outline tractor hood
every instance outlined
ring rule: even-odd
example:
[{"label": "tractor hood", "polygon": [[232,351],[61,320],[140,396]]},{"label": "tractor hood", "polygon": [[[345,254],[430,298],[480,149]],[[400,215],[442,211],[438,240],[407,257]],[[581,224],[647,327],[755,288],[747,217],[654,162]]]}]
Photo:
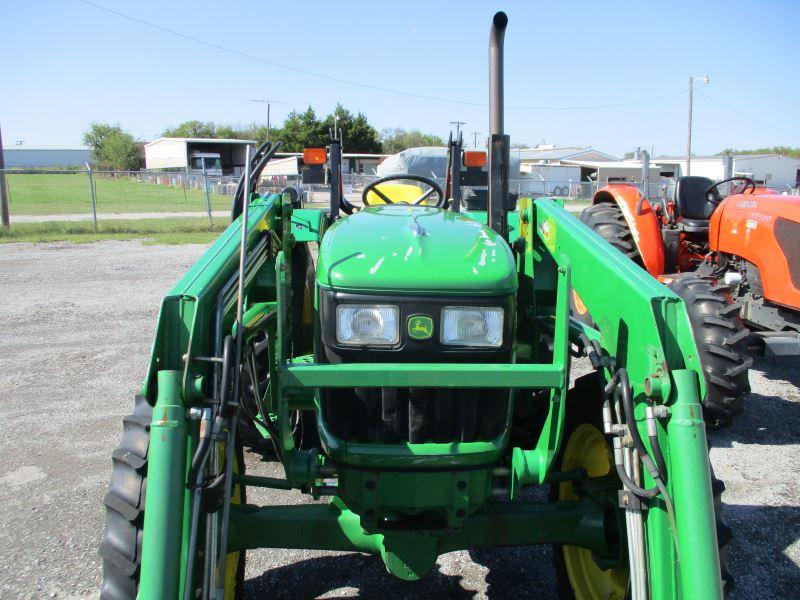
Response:
[{"label": "tractor hood", "polygon": [[391,205],[370,207],[336,222],[326,233],[320,245],[317,273],[318,282],[323,287],[346,291],[488,295],[503,295],[516,292],[517,284],[515,262],[508,244],[492,230],[465,216],[437,208]]}]

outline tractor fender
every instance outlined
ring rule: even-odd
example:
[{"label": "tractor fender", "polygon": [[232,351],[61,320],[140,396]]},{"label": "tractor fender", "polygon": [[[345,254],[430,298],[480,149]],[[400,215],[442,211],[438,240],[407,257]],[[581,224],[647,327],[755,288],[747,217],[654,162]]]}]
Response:
[{"label": "tractor fender", "polygon": [[641,256],[645,267],[650,274],[656,277],[664,273],[665,261],[665,252],[659,219],[652,205],[647,199],[642,197],[638,189],[629,185],[612,184],[599,189],[593,197],[592,204],[598,204],[603,202],[616,203],[620,208]]},{"label": "tractor fender", "polygon": [[800,220],[800,197],[772,195],[737,194],[727,197],[714,212],[710,222],[709,239],[712,252],[737,256],[757,266],[762,281],[764,296],[769,301],[795,309],[800,307]]}]

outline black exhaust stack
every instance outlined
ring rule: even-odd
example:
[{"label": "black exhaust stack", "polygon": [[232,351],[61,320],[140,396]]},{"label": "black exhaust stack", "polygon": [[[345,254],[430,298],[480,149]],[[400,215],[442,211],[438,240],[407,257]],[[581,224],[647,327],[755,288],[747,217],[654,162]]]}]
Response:
[{"label": "black exhaust stack", "polygon": [[509,173],[510,153],[510,137],[504,134],[504,111],[503,50],[505,30],[508,23],[508,16],[502,11],[494,14],[489,41],[489,109],[490,125],[488,211],[488,225],[505,239],[508,239]]}]

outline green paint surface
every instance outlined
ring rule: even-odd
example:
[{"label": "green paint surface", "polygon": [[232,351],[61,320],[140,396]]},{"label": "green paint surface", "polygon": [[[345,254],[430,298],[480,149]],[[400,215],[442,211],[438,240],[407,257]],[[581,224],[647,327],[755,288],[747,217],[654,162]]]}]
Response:
[{"label": "green paint surface", "polygon": [[429,293],[475,295],[503,295],[514,292],[517,287],[515,263],[510,248],[495,232],[471,218],[436,208],[394,205],[371,207],[341,219],[328,230],[321,243],[317,276],[320,285],[344,291],[373,291],[377,293]]}]

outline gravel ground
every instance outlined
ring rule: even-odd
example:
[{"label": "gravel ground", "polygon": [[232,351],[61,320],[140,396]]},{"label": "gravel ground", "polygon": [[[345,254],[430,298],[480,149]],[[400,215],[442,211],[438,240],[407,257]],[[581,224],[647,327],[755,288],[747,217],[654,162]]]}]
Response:
[{"label": "gravel ground", "polygon": [[[0,391],[0,458],[0,598],[96,598],[102,567],[96,551],[104,529],[102,500],[110,473],[110,451],[118,444],[122,416],[128,413],[146,366],[159,301],[175,281],[201,254],[205,246],[146,246],[138,242],[105,242],[90,244],[0,244]],[[711,434],[713,463],[718,476],[726,481],[725,510],[737,539],[730,547],[731,569],[737,579],[736,599],[796,597],[800,586],[800,395],[800,370],[797,362],[758,361],[751,375],[753,392],[745,413],[731,429]],[[378,559],[361,555],[303,551],[266,550],[249,553],[246,589],[249,597],[296,598],[361,596],[367,598],[514,598],[535,595],[544,598],[554,597],[550,549],[534,548],[449,553],[439,559],[436,569],[422,581],[407,585],[388,577]],[[250,501],[265,503],[305,502],[299,494],[258,490],[250,495]],[[275,466],[250,453],[247,468],[254,473],[274,473]]]}]

